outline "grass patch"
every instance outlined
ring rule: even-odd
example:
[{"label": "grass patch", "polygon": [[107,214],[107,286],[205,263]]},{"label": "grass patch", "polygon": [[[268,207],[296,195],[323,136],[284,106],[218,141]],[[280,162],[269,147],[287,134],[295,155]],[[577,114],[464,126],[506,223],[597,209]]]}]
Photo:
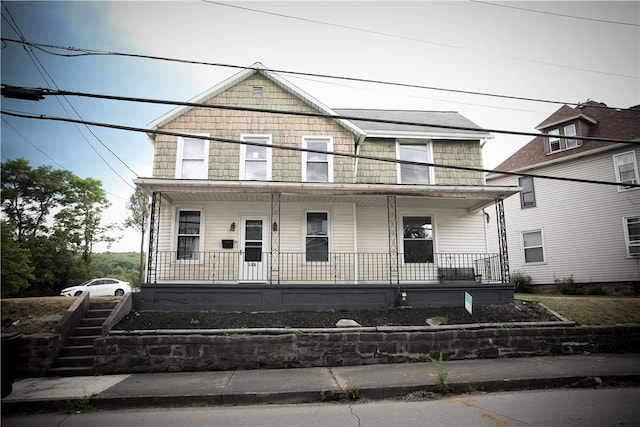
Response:
[{"label": "grass patch", "polygon": [[55,326],[58,321],[76,299],[67,297],[35,297],[31,298],[13,298],[0,300],[1,326],[2,333],[13,332],[17,332],[25,334],[46,333],[53,333],[55,330]]},{"label": "grass patch", "polygon": [[517,299],[533,301],[539,302],[568,319],[582,325],[610,325],[620,323],[640,323],[640,298],[628,297],[586,296],[549,295],[533,294],[516,294]]}]

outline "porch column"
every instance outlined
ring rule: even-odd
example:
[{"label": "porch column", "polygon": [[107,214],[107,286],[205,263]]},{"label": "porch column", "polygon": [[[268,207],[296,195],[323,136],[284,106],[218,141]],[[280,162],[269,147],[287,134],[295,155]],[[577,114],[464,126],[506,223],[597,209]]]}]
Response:
[{"label": "porch column", "polygon": [[397,219],[396,196],[387,196],[388,225],[389,241],[389,271],[390,275],[389,279],[391,284],[395,283],[399,284],[398,258],[397,227]]},{"label": "porch column", "polygon": [[280,284],[279,272],[280,266],[280,220],[280,209],[281,193],[272,193],[271,196],[271,253],[270,278],[270,283]]},{"label": "porch column", "polygon": [[148,284],[156,281],[157,265],[157,258],[160,217],[161,199],[163,195],[159,192],[153,192],[151,198],[151,204],[149,226],[149,238],[147,260],[147,276],[146,283]]},{"label": "porch column", "polygon": [[496,208],[497,229],[498,235],[499,254],[501,278],[502,283],[506,283],[510,282],[510,274],[508,254],[506,227],[503,200],[502,198],[497,198],[495,202]]}]

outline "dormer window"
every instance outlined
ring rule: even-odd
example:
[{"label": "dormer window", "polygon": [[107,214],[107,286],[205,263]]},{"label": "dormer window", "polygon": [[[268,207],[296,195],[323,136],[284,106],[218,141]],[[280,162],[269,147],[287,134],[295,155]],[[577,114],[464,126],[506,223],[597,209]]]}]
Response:
[{"label": "dormer window", "polygon": [[552,153],[564,150],[575,148],[579,146],[577,138],[563,138],[563,136],[568,137],[573,137],[577,136],[576,124],[572,123],[559,128],[549,130],[547,134],[548,136],[548,153]]}]

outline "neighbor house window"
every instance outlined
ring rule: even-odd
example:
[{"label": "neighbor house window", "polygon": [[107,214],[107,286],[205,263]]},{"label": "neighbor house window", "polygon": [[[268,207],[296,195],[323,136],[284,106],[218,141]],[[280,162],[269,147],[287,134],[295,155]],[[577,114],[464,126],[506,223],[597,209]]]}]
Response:
[{"label": "neighbor house window", "polygon": [[[576,128],[575,124],[569,124],[563,128],[565,138],[567,136],[575,137],[576,135]],[[565,144],[565,148],[567,149],[574,148],[578,146],[578,142],[577,139],[568,139],[564,138]]]},{"label": "neighbor house window", "polygon": [[627,252],[628,256],[640,256],[640,215],[635,217],[631,217],[623,218],[624,230]]},{"label": "neighbor house window", "polygon": [[433,246],[433,231],[432,218],[428,216],[405,216],[403,219],[403,233],[404,263],[432,263],[434,259]]},{"label": "neighbor house window", "polygon": [[618,187],[619,191],[621,191],[630,188],[629,184],[636,184],[640,183],[638,169],[635,152],[631,150],[631,152],[622,153],[613,156],[616,178],[617,182],[624,184]]},{"label": "neighbor house window", "polygon": [[548,132],[549,146],[549,151],[552,152],[559,151],[561,148],[559,134],[559,130],[557,129],[553,129]]},{"label": "neighbor house window", "polygon": [[[323,153],[303,152],[302,157],[303,166],[302,167],[302,180],[309,182],[333,182],[333,177],[332,156]],[[305,137],[303,140],[303,148],[329,152],[333,150],[332,142],[331,138],[325,138]]]},{"label": "neighbor house window", "polygon": [[176,178],[187,179],[208,179],[208,162],[209,140],[188,137],[184,138],[178,138],[176,173]]},{"label": "neighbor house window", "polygon": [[201,212],[196,210],[180,210],[178,214],[177,260],[199,260],[201,229]]},{"label": "neighbor house window", "polygon": [[545,258],[544,258],[543,235],[541,230],[537,230],[535,231],[528,231],[522,233],[522,238],[524,257],[524,263],[537,263],[544,262]]},{"label": "neighbor house window", "polygon": [[534,189],[533,177],[520,177],[519,180],[519,186],[522,187],[520,196],[521,200],[521,207],[524,208],[532,207],[536,206],[535,194]]},{"label": "neighbor house window", "polygon": [[[409,164],[404,164],[400,163],[398,168],[399,170],[399,182],[402,184],[431,184],[430,174],[431,172],[429,166],[425,166]],[[426,163],[430,163],[430,148],[428,143],[412,143],[400,142],[398,145],[398,160]]]},{"label": "neighbor house window", "polygon": [[306,261],[320,261],[324,262],[328,261],[329,253],[328,212],[306,212],[306,230],[305,243]]},{"label": "neighbor house window", "polygon": [[[242,135],[241,140],[248,143],[241,146],[240,155],[240,178],[244,180],[271,180],[272,175],[271,166],[271,147],[267,146],[271,144],[271,135]],[[251,142],[262,144],[260,145],[250,145]]]}]

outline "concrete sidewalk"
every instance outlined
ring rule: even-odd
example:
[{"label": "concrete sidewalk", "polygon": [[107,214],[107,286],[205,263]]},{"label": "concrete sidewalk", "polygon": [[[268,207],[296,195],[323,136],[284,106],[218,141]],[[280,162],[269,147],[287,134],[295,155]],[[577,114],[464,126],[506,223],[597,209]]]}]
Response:
[{"label": "concrete sidewalk", "polygon": [[[435,391],[439,383],[436,366],[432,363],[399,364],[288,369],[136,374],[76,377],[48,377],[17,380],[13,386],[13,392],[2,400],[2,414],[40,410],[48,411],[69,410],[88,407],[110,409],[137,407],[155,407],[318,402],[344,399],[349,391],[363,398],[390,398],[421,391]],[[446,381],[454,393],[576,386],[614,385],[620,382],[636,382],[640,380],[640,354],[601,354],[502,359],[483,359],[443,362],[441,367],[448,372]]]}]

